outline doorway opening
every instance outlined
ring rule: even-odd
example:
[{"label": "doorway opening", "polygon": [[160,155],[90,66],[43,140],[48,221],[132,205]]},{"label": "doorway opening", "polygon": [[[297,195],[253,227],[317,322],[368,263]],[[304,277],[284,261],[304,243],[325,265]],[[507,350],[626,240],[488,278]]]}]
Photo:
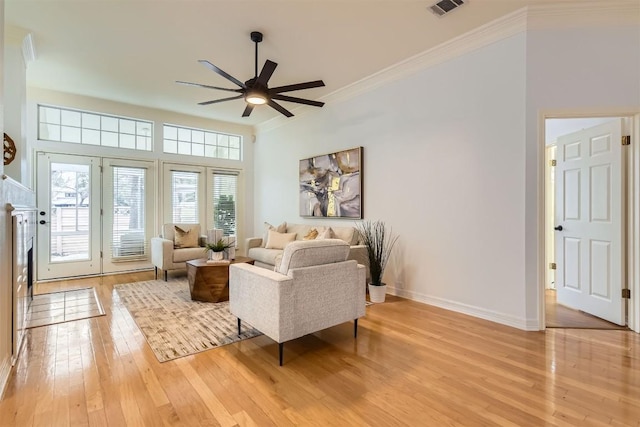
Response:
[{"label": "doorway opening", "polygon": [[544,301],[545,328],[627,329],[628,306],[622,290],[627,288],[627,210],[628,204],[627,189],[629,174],[627,159],[630,155],[622,144],[622,136],[631,134],[632,121],[631,117],[609,116],[610,117],[545,118],[544,230],[545,252]]}]

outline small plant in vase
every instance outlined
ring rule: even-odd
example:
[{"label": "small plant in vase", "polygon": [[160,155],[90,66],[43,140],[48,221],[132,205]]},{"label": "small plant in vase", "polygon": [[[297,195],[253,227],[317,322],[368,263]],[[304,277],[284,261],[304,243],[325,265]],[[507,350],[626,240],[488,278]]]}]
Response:
[{"label": "small plant in vase", "polygon": [[223,260],[224,258],[224,251],[234,246],[236,242],[227,243],[222,239],[217,240],[219,241],[214,242],[206,243],[205,248],[205,252],[208,252],[209,256],[209,261],[213,262]]},{"label": "small plant in vase", "polygon": [[360,234],[362,242],[365,246],[367,250],[370,277],[369,290],[370,298],[371,302],[384,302],[386,293],[386,284],[382,282],[383,274],[395,243],[397,242],[398,236],[393,237],[391,227],[389,227],[382,221],[364,221],[357,224],[357,229]]}]

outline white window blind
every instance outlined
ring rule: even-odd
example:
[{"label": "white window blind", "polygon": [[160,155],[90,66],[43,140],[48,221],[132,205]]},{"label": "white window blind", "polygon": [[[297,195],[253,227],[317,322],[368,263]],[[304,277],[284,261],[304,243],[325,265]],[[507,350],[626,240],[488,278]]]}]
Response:
[{"label": "white window blind", "polygon": [[132,167],[121,167],[113,166],[113,224],[111,248],[113,258],[121,258],[134,259],[143,258],[148,253],[145,232],[145,169]]},{"label": "white window blind", "polygon": [[179,171],[171,171],[171,180],[172,186],[171,190],[172,198],[172,217],[174,223],[198,223],[198,197],[199,173],[195,172]]},{"label": "white window blind", "polygon": [[235,174],[214,172],[213,179],[214,228],[224,230],[224,236],[237,235],[236,225],[237,187],[238,176]]}]

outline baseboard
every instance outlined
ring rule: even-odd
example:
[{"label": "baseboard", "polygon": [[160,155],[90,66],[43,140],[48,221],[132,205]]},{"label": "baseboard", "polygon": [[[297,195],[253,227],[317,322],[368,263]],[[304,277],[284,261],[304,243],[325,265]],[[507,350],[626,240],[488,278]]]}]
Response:
[{"label": "baseboard", "polygon": [[538,323],[536,319],[527,319],[506,314],[446,299],[430,296],[407,290],[394,288],[387,285],[387,293],[441,308],[479,318],[522,330],[529,331],[539,331]]},{"label": "baseboard", "polygon": [[5,390],[11,373],[11,357],[6,357],[0,365],[0,399],[1,401],[4,397]]}]

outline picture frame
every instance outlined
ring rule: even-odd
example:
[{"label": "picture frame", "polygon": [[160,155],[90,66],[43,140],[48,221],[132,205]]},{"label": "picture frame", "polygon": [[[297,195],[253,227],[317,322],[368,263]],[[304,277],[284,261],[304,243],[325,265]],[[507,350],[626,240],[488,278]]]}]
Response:
[{"label": "picture frame", "polygon": [[362,219],[362,147],[356,147],[340,151],[306,158],[299,161],[299,194],[300,216],[305,217],[338,218],[347,219]]}]

